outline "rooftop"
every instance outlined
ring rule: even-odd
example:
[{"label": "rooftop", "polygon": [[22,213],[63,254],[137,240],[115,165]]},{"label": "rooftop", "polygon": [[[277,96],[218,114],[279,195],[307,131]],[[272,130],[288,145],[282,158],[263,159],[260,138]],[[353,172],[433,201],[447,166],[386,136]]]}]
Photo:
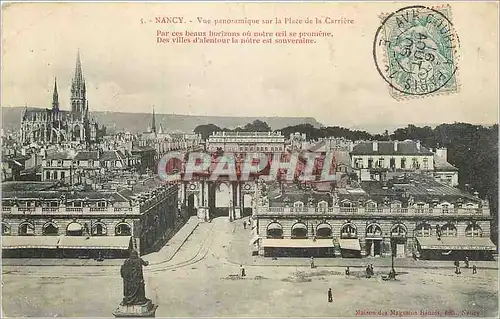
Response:
[{"label": "rooftop", "polygon": [[353,149],[350,154],[353,155],[433,155],[433,153],[425,147],[421,146],[419,142],[409,140],[404,141],[375,141],[361,142],[355,145]]}]

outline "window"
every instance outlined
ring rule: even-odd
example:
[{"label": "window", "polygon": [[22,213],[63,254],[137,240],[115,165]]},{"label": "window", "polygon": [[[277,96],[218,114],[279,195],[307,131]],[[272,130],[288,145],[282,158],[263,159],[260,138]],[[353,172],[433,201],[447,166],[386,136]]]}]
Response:
[{"label": "window", "polygon": [[106,235],[106,227],[103,223],[99,222],[95,222],[92,229],[92,235],[97,236],[102,236]]},{"label": "window", "polygon": [[51,172],[50,171],[46,171],[46,175],[45,173],[46,177],[45,175],[46,179],[46,180],[50,180],[51,173],[50,175]]},{"label": "window", "polygon": [[65,179],[65,172],[63,171],[62,170],[60,179],[63,180]]},{"label": "window", "polygon": [[391,236],[394,237],[406,237],[406,229],[403,225],[399,224],[393,227],[391,231]]},{"label": "window", "polygon": [[425,203],[420,202],[415,204],[417,214],[418,213],[422,213],[424,212],[425,204]]},{"label": "window", "polygon": [[476,224],[472,224],[468,226],[467,225],[465,232],[466,237],[482,237],[482,230],[480,226]]},{"label": "window", "polygon": [[293,206],[294,208],[298,210],[302,210],[304,207],[304,203],[300,201],[298,201],[294,203]]},{"label": "window", "polygon": [[307,227],[304,223],[298,222],[292,226],[291,233],[291,237],[294,238],[307,238]]},{"label": "window", "polygon": [[332,230],[331,226],[327,223],[323,222],[324,223],[319,224],[316,229],[316,234],[318,238],[331,238],[332,236]]},{"label": "window", "polygon": [[102,201],[100,202],[99,203],[98,201],[97,206],[103,208],[101,207],[106,207],[106,202]]},{"label": "window", "polygon": [[345,199],[341,201],[341,207],[353,207],[353,203],[350,201],[346,199]]},{"label": "window", "polygon": [[62,160],[58,160],[57,163],[57,165],[58,167],[62,167]]},{"label": "window", "polygon": [[318,203],[318,209],[321,211],[326,211],[328,207],[328,203],[326,201],[322,201]]},{"label": "window", "polygon": [[7,224],[2,222],[2,235],[10,235],[11,229],[10,225]]},{"label": "window", "polygon": [[84,228],[80,223],[76,222],[72,222],[67,226],[66,231],[66,235],[71,236],[79,236],[83,235]]},{"label": "window", "polygon": [[396,165],[396,161],[395,158],[391,158],[390,161],[390,168],[394,169]]},{"label": "window", "polygon": [[412,168],[417,169],[420,167],[419,162],[418,164],[418,159],[414,157],[413,159],[412,157]]},{"label": "window", "polygon": [[274,223],[270,223],[267,228],[267,238],[283,238],[283,230],[281,224],[280,224],[276,222],[272,222]]},{"label": "window", "polygon": [[50,161],[51,162],[50,160],[46,160],[46,166],[48,167],[52,166],[51,165]]},{"label": "window", "polygon": [[378,162],[378,166],[379,168],[383,168],[385,163],[384,162],[384,158],[380,158]]},{"label": "window", "polygon": [[361,158],[356,158],[355,161],[354,166],[355,164],[355,168],[363,168],[363,159]]},{"label": "window", "polygon": [[395,208],[397,209],[402,207],[402,203],[400,201],[394,200],[396,201],[392,201],[390,205],[392,207],[390,208]]},{"label": "window", "polygon": [[131,234],[131,230],[130,226],[126,223],[121,223],[117,225],[115,229],[115,235],[120,236],[130,236]]},{"label": "window", "polygon": [[343,226],[341,230],[341,238],[356,238],[357,236],[357,232],[356,228],[353,224],[349,223]]},{"label": "window", "polygon": [[50,222],[43,226],[42,234],[48,236],[57,236],[59,232],[58,229],[58,228],[54,223]]},{"label": "window", "polygon": [[34,225],[28,222],[25,222],[19,226],[19,235],[25,236],[28,235],[34,235],[35,233],[35,229]]},{"label": "window", "polygon": [[428,158],[424,158],[423,161],[423,167],[424,169],[428,169],[429,167],[428,162]]},{"label": "window", "polygon": [[450,205],[446,203],[441,205],[442,211],[444,213],[448,213],[449,211],[449,207]]},{"label": "window", "polygon": [[370,158],[368,160],[368,168],[373,168],[373,160],[374,159]]},{"label": "window", "polygon": [[377,207],[377,203],[373,201],[369,200],[371,201],[367,201],[366,203],[366,207],[369,208],[375,208]]},{"label": "window", "polygon": [[430,237],[431,235],[431,226],[428,224],[421,224],[416,228],[415,232],[415,236],[418,237]]},{"label": "window", "polygon": [[372,224],[368,226],[366,230],[366,236],[369,237],[381,237],[382,235],[382,231],[380,226],[376,224]]},{"label": "window", "polygon": [[457,230],[455,226],[451,224],[445,224],[441,229],[441,236],[446,237],[456,237],[457,235]]}]

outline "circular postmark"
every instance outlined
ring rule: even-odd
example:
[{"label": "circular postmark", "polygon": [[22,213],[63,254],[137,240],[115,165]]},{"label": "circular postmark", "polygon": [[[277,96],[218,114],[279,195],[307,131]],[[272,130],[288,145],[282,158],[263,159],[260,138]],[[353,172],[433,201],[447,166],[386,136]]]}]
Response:
[{"label": "circular postmark", "polygon": [[438,91],[457,91],[457,86],[456,76],[457,66],[456,62],[459,43],[458,37],[449,18],[451,14],[449,6],[438,8],[430,8],[423,6],[410,6],[401,9],[385,17],[381,25],[377,30],[373,45],[373,56],[377,70],[383,78],[398,95],[428,95]]}]

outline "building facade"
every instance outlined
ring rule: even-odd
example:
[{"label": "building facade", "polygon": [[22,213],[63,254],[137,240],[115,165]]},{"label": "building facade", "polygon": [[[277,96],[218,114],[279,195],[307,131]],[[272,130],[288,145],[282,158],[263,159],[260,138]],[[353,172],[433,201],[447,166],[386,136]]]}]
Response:
[{"label": "building facade", "polygon": [[285,149],[285,137],[279,132],[227,132],[224,131],[220,132],[215,132],[209,136],[206,142],[206,150],[210,152],[215,152],[219,150],[226,152],[283,152]]},{"label": "building facade", "polygon": [[177,203],[178,189],[177,185],[167,185],[154,178],[136,180],[132,185],[99,191],[58,189],[53,183],[4,183],[2,203],[2,247],[4,256],[13,257],[110,257],[127,257],[129,249],[134,249],[143,254],[150,252],[163,245],[185,221]]},{"label": "building facade", "polygon": [[289,185],[277,190],[264,184],[259,186],[254,217],[255,228],[254,247],[263,256],[298,256],[338,257],[393,256],[403,258],[415,255],[425,259],[463,258],[467,256],[472,259],[490,259],[496,248],[489,238],[491,217],[488,202],[460,191],[456,188],[438,183],[427,176],[409,180],[397,180],[388,185],[380,182],[368,182],[357,188],[337,189],[334,193],[310,190],[298,189],[296,185]]}]

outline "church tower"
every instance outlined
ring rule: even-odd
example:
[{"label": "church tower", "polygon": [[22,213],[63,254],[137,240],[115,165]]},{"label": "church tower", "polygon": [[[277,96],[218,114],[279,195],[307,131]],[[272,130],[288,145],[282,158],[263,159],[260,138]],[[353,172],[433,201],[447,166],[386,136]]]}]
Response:
[{"label": "church tower", "polygon": [[55,78],[54,83],[53,97],[52,104],[52,111],[54,112],[58,112],[59,110],[58,92],[57,87],[57,78]]},{"label": "church tower", "polygon": [[74,77],[73,78],[71,88],[71,112],[78,118],[82,119],[87,115],[87,111],[86,90],[85,81],[83,75],[79,51],[78,50]]},{"label": "church tower", "polygon": [[156,129],[155,116],[154,105],[153,107],[152,120],[151,131],[156,134],[157,133]]}]

